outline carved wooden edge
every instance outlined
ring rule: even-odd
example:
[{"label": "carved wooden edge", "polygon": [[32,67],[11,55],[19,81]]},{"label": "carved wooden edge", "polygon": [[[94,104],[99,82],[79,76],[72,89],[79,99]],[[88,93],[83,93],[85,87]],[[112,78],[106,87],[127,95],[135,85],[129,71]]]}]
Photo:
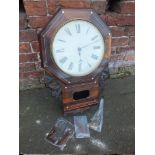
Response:
[{"label": "carved wooden edge", "polygon": [[87,109],[91,107],[92,106],[94,106],[98,104],[99,100],[97,99],[93,99],[95,100],[88,100],[83,102],[71,104],[72,105],[63,105],[64,109],[64,113],[71,113],[76,110],[76,111],[80,110],[78,111],[83,110],[86,108]]},{"label": "carved wooden edge", "polygon": [[104,55],[104,59],[109,61],[110,59],[111,54],[111,50],[112,36],[110,32],[107,37],[106,35],[105,41],[107,46],[106,45],[106,50],[104,51],[106,51]]}]

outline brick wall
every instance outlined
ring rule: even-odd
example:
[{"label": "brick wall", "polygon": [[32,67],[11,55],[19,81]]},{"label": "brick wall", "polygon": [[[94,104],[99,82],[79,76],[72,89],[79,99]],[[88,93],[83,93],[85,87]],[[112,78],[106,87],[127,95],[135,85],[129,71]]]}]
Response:
[{"label": "brick wall", "polygon": [[[44,72],[41,66],[40,49],[40,45],[38,40],[39,34],[42,29],[49,21],[55,13],[59,8],[92,8],[96,10],[96,11],[107,24],[110,28],[112,32],[112,54],[109,66],[111,74],[118,73],[120,68],[124,68],[132,73],[134,66],[134,51],[135,27],[134,29],[135,21],[135,4],[134,0],[23,0],[24,8],[20,11],[19,18],[19,53],[20,85],[20,89],[26,89],[36,87],[40,87],[44,86],[40,81],[44,74]],[[22,5],[21,0],[19,5]]]}]

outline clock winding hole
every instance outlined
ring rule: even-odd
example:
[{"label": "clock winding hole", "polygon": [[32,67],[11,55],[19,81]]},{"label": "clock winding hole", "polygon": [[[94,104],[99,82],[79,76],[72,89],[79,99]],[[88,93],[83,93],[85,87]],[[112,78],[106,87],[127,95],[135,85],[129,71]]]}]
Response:
[{"label": "clock winding hole", "polygon": [[74,101],[75,100],[83,99],[89,97],[89,90],[82,90],[84,91],[74,92],[73,97]]}]

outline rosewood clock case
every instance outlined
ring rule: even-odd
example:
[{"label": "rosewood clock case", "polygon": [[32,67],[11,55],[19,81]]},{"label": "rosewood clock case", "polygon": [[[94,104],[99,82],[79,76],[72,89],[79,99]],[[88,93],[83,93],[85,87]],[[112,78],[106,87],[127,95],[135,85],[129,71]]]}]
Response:
[{"label": "rosewood clock case", "polygon": [[[111,34],[108,27],[106,25],[102,20],[96,13],[96,12],[91,9],[60,9],[49,23],[44,29],[41,34],[42,57],[43,62],[43,66],[45,70],[49,75],[54,76],[61,82],[62,89],[63,107],[64,113],[68,113],[85,108],[89,108],[90,106],[95,105],[98,103],[99,96],[100,94],[99,81],[100,75],[104,69],[106,64],[109,60],[111,53]],[[67,74],[60,69],[55,63],[51,55],[51,43],[60,27],[68,22],[77,19],[79,19],[87,21],[91,23],[96,26],[102,35],[104,40],[105,51],[104,52],[104,56],[101,63],[97,69],[91,73],[85,76],[78,77]]]}]

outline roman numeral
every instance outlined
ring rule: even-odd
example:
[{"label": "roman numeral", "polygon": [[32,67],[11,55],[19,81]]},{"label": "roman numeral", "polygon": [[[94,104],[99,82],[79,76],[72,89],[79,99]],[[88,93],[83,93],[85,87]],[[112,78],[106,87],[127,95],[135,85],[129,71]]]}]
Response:
[{"label": "roman numeral", "polygon": [[91,67],[91,64],[87,62],[88,66]]},{"label": "roman numeral", "polygon": [[95,46],[92,48],[96,49],[100,49],[100,46]]},{"label": "roman numeral", "polygon": [[68,70],[72,70],[73,66],[73,62],[71,62],[68,67]]},{"label": "roman numeral", "polygon": [[58,53],[64,52],[64,49],[60,49],[55,51]]},{"label": "roman numeral", "polygon": [[70,31],[69,28],[66,28],[65,31],[69,36],[73,36],[72,35]]},{"label": "roman numeral", "polygon": [[69,58],[66,57],[64,57],[58,61],[62,64],[64,64],[67,60]]},{"label": "roman numeral", "polygon": [[87,63],[90,68],[91,66],[91,65],[88,61]]},{"label": "roman numeral", "polygon": [[93,54],[92,53],[91,58],[92,58],[96,60],[98,59],[98,56]]},{"label": "roman numeral", "polygon": [[80,33],[80,24],[76,24],[75,27],[76,25],[76,32],[79,33]]},{"label": "roman numeral", "polygon": [[86,32],[86,34],[87,34],[90,28],[88,28]]},{"label": "roman numeral", "polygon": [[81,72],[81,66],[82,64],[80,62],[78,68],[79,72]]},{"label": "roman numeral", "polygon": [[67,41],[60,39],[58,39],[58,41],[66,43],[65,42]]},{"label": "roman numeral", "polygon": [[96,39],[98,36],[97,34],[96,36],[95,36],[92,38],[91,39],[92,41]]}]

